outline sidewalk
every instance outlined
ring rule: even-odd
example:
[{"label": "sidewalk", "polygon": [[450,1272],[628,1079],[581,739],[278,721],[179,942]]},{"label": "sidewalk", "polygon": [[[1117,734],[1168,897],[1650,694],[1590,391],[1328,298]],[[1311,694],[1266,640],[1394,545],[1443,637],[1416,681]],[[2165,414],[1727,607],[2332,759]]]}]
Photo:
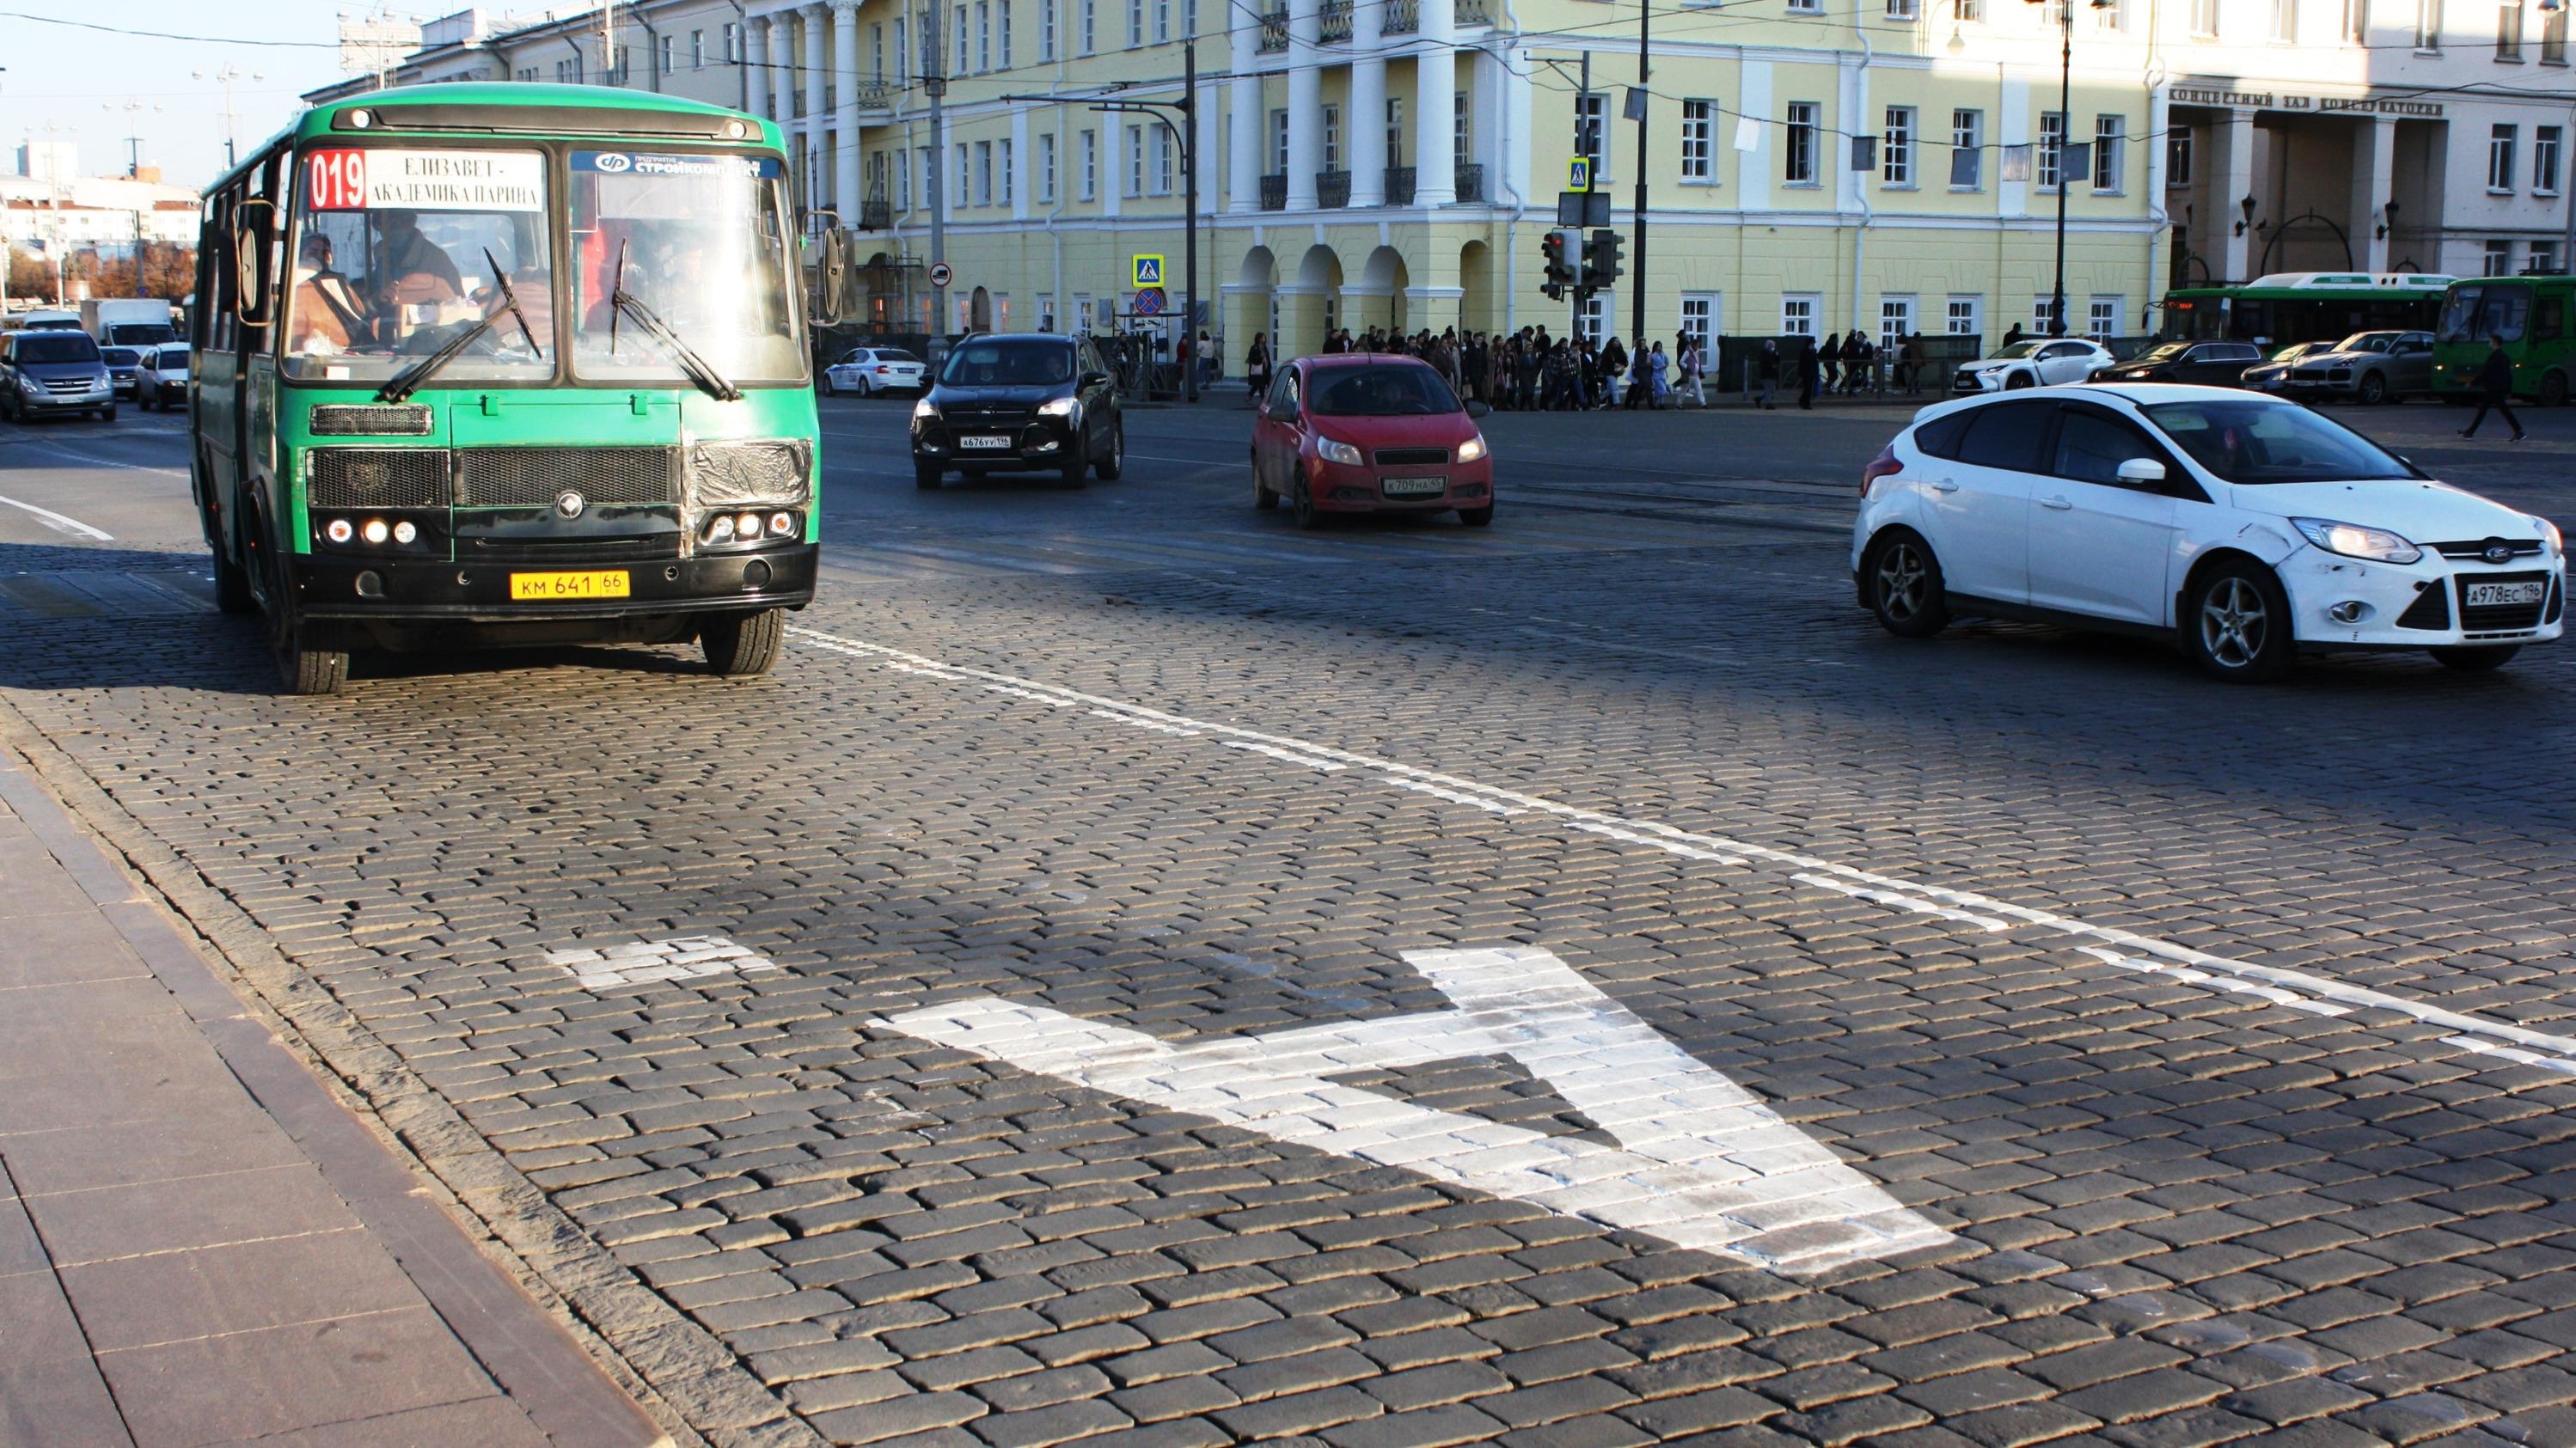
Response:
[{"label": "sidewalk", "polygon": [[618,1448],[669,1441],[554,1321],[475,1246],[398,1156],[332,1096],[13,755],[0,754],[0,1444],[7,1448],[172,1447],[253,1440],[272,1445],[597,1445]]}]

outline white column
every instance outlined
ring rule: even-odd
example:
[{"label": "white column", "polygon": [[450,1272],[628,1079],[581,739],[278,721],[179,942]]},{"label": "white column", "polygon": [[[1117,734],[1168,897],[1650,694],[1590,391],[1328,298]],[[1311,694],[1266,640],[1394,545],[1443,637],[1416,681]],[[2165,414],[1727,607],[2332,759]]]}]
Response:
[{"label": "white column", "polygon": [[1211,217],[1225,209],[1220,149],[1219,109],[1225,86],[1219,80],[1202,78],[1197,94],[1192,96],[1192,144],[1197,166],[1198,211],[1201,217]]},{"label": "white column", "polygon": [[838,89],[835,116],[835,167],[834,200],[844,229],[858,226],[862,198],[860,174],[859,74],[860,58],[857,13],[860,0],[831,0],[835,67]]},{"label": "white column", "polygon": [[1455,32],[1453,0],[1419,0],[1416,100],[1415,206],[1441,206],[1455,202],[1454,160]]},{"label": "white column", "polygon": [[803,6],[803,62],[802,85],[805,93],[804,126],[809,146],[819,151],[824,140],[824,101],[828,80],[825,23],[826,6],[820,3]]},{"label": "white column", "polygon": [[793,17],[791,11],[772,12],[767,21],[767,54],[772,102],[771,118],[784,129],[792,124],[794,113],[792,94],[794,74],[791,50]]},{"label": "white column", "polygon": [[1317,204],[1316,174],[1321,165],[1323,120],[1321,96],[1319,0],[1289,0],[1288,94],[1289,136],[1286,184],[1286,208],[1291,211],[1312,210]]},{"label": "white column", "polygon": [[[2246,219],[2239,203],[2254,191],[2254,137],[2253,112],[2232,110],[2224,124],[2213,128],[2213,138],[2219,140],[2220,164],[2216,169],[2224,178],[2218,199],[2223,271],[2222,281],[2240,283],[2252,280],[2249,272],[2254,254],[2255,236],[2249,227],[2241,236],[2237,229]],[[2256,220],[2263,219],[2258,205]]]},{"label": "white column", "polygon": [[1385,11],[1383,0],[1356,0],[1352,16],[1352,46],[1355,54],[1350,67],[1349,113],[1345,119],[1345,143],[1351,180],[1349,203],[1354,208],[1381,206],[1385,199],[1385,167],[1386,65],[1379,33]]},{"label": "white column", "polygon": [[2388,270],[2389,241],[2376,235],[2382,222],[2381,207],[2390,198],[2393,181],[2394,119],[2383,115],[2362,118],[2354,138],[2351,190],[2348,202],[2347,230],[2355,244],[2356,260],[2366,272],[2379,273]]},{"label": "white column", "polygon": [[1234,214],[1258,211],[1260,178],[1264,169],[1260,77],[1254,72],[1258,61],[1259,24],[1246,15],[1228,15],[1231,66],[1226,210]]},{"label": "white column", "polygon": [[[1506,195],[1527,199],[1532,196],[1532,157],[1537,148],[1533,80],[1523,67],[1515,66],[1498,53],[1493,57],[1499,76],[1501,101],[1498,107],[1502,122],[1491,134],[1487,200],[1500,204]],[[1496,188],[1493,167],[1500,167],[1508,176],[1509,191]],[[1730,127],[1721,126],[1716,143],[1731,146]],[[1752,70],[1754,62],[1744,62],[1738,73]],[[1749,88],[1745,104],[1751,108]]]},{"label": "white column", "polygon": [[1497,52],[1482,48],[1469,52],[1474,98],[1471,108],[1471,159],[1483,168],[1483,201],[1489,205],[1501,203],[1505,162],[1500,141],[1504,131],[1509,86],[1507,72]]}]

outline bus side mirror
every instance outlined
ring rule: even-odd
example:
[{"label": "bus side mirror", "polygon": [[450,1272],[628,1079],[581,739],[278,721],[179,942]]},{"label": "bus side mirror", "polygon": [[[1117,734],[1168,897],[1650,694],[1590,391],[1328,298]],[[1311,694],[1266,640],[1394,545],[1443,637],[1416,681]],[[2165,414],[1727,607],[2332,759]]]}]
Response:
[{"label": "bus side mirror", "polygon": [[250,197],[237,204],[233,234],[236,292],[233,309],[237,319],[244,327],[266,327],[273,319],[266,314],[268,298],[262,288],[261,231],[250,220],[247,213],[252,206],[274,210],[271,202]]}]

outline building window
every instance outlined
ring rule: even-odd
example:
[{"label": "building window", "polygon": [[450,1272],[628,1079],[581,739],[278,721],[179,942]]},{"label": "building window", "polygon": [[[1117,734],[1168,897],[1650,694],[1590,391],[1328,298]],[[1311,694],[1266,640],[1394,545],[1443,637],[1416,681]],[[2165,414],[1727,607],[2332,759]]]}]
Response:
[{"label": "building window", "polygon": [[2097,193],[2117,194],[2124,190],[2125,172],[2125,117],[2118,115],[2098,115],[2094,135],[2092,189]]},{"label": "building window", "polygon": [[1713,183],[1713,150],[1714,104],[1706,99],[1685,99],[1682,104],[1681,164],[1680,179],[1687,183]]},{"label": "building window", "polygon": [[2190,15],[2191,32],[2194,36],[2213,40],[2218,35],[2219,16],[2219,0],[2192,0]]},{"label": "building window", "polygon": [[1160,124],[1149,126],[1152,163],[1152,194],[1156,196],[1170,196],[1174,190],[1174,150],[1171,131]]},{"label": "building window", "polygon": [[1143,42],[1145,0],[1128,0],[1127,11],[1127,47],[1132,48],[1140,47]]},{"label": "building window", "polygon": [[2418,0],[2418,15],[2415,46],[2419,52],[2439,52],[2442,28],[2442,0]]},{"label": "building window", "polygon": [[2567,66],[2567,44],[2570,22],[2570,5],[2563,0],[2559,5],[2544,8],[2539,60],[2543,65]]},{"label": "building window", "polygon": [[2065,181],[2062,173],[2063,151],[2066,140],[2066,118],[2063,113],[2048,112],[2041,115],[2040,138],[2037,153],[2036,185],[2043,191],[2056,189]]},{"label": "building window", "polygon": [[2275,43],[2293,43],[2297,40],[2298,24],[2297,0],[2271,0],[2271,20],[2270,37]]},{"label": "building window", "polygon": [[1057,320],[1057,294],[1047,292],[1039,297],[1037,305],[1037,331],[1041,333],[1054,333],[1058,331]]},{"label": "building window", "polygon": [[1787,0],[1787,9],[1790,14],[1811,15],[1820,15],[1824,13],[1824,6],[1821,0]]},{"label": "building window", "polygon": [[1591,158],[1595,186],[1608,179],[1611,157],[1607,112],[1609,97],[1605,91],[1576,95],[1575,126],[1576,153]]},{"label": "building window", "polygon": [[2523,58],[2522,50],[2523,8],[2520,0],[2500,0],[2498,7],[2496,60],[2506,62],[2520,62]]},{"label": "building window", "polygon": [[1078,38],[1080,56],[1090,56],[1096,52],[1096,10],[1097,0],[1079,0],[1080,6]]},{"label": "building window", "polygon": [[951,206],[962,209],[971,203],[970,146],[962,141],[953,145],[952,167],[953,177],[950,184]]},{"label": "building window", "polygon": [[1954,14],[1957,21],[1964,23],[1981,23],[1983,19],[1983,0],[1954,0]]},{"label": "building window", "polygon": [[1084,129],[1078,135],[1078,172],[1079,199],[1091,202],[1097,195],[1098,151],[1096,130]]},{"label": "building window", "polygon": [[1039,58],[1042,62],[1053,62],[1057,57],[1056,0],[1039,0],[1040,45]]},{"label": "building window", "polygon": [[930,183],[930,170],[933,152],[929,146],[916,147],[913,153],[913,164],[906,169],[906,208],[911,210],[914,204],[912,197],[913,178],[918,177],[919,195],[922,205],[927,206],[935,195]]},{"label": "building window", "polygon": [[961,3],[955,7],[953,49],[943,68],[948,75],[956,76],[968,74],[972,57],[970,46],[969,8]]},{"label": "building window", "polygon": [[1892,106],[1885,109],[1882,157],[1882,178],[1884,186],[1910,188],[1914,185],[1913,150],[1917,113],[1913,107]]},{"label": "building window", "polygon": [[1788,104],[1784,156],[1784,180],[1789,186],[1818,185],[1815,148],[1820,117],[1820,104],[1811,102],[1793,102]]},{"label": "building window", "polygon": [[1156,43],[1168,42],[1171,37],[1171,9],[1170,0],[1153,0],[1153,38]]},{"label": "building window", "polygon": [[1006,71],[1012,68],[1012,33],[1010,0],[1000,0],[999,7],[998,44],[998,67]]},{"label": "building window", "polygon": [[2368,41],[2369,18],[2369,0],[2345,0],[2343,37],[2349,44],[2366,45]]},{"label": "building window", "polygon": [[1014,169],[1015,153],[1013,140],[1006,138],[999,141],[1000,205],[1011,206],[1016,204],[1016,187]]},{"label": "building window", "polygon": [[1074,295],[1070,324],[1073,331],[1087,333],[1092,330],[1094,311],[1092,294],[1079,292]]},{"label": "building window", "polygon": [[2562,127],[2553,125],[2536,127],[2532,161],[2532,189],[2536,195],[2556,195],[2559,191],[2559,176],[2562,148]]},{"label": "building window", "polygon": [[1917,18],[1915,0],[1885,0],[1885,19],[1910,22]]},{"label": "building window", "polygon": [[1338,105],[1326,104],[1323,109],[1322,169],[1327,172],[1341,171],[1341,114]]},{"label": "building window", "polygon": [[676,36],[661,36],[658,43],[658,59],[662,73],[666,75],[675,73],[677,68],[675,58]]},{"label": "building window", "polygon": [[693,70],[703,70],[705,62],[704,29],[693,29],[690,33],[689,47],[690,67]]},{"label": "building window", "polygon": [[1982,298],[1977,296],[1953,295],[1946,299],[1946,334],[1954,336],[1981,336]]},{"label": "building window", "polygon": [[2167,131],[2166,182],[2169,189],[2181,189],[2191,185],[2194,159],[2193,133],[2188,128],[2177,126]]},{"label": "building window", "polygon": [[2484,247],[2483,275],[2490,277],[2506,276],[2512,274],[2512,260],[2513,242],[2509,240],[2489,240]]},{"label": "building window", "polygon": [[2118,296],[2104,297],[2097,296],[2089,300],[2086,335],[2095,341],[2107,343],[2110,339],[2121,335],[2124,300]]},{"label": "building window", "polygon": [[2558,243],[2554,241],[2534,241],[2529,244],[2529,260],[2528,271],[2545,274],[2558,272]]},{"label": "building window", "polygon": [[2097,31],[2124,32],[2128,27],[2128,16],[2126,0],[2107,0],[2107,3],[2098,4],[2094,12]]},{"label": "building window", "polygon": [[2514,186],[2515,156],[2518,126],[2509,124],[2496,124],[2491,127],[2487,188],[2492,193],[2509,193]]},{"label": "building window", "polygon": [[1470,94],[1464,88],[1453,92],[1453,165],[1462,168],[1470,164],[1471,151],[1470,112]]},{"label": "building window", "polygon": [[2039,296],[2034,299],[2031,330],[2041,335],[2053,335],[2056,316],[2053,296]]},{"label": "building window", "polygon": [[1131,123],[1124,128],[1127,160],[1124,195],[1131,198],[1140,197],[1145,194],[1145,151],[1143,126]]},{"label": "building window", "polygon": [[1386,164],[1390,169],[1402,166],[1403,142],[1403,104],[1401,98],[1389,98],[1387,102],[1387,157]]},{"label": "building window", "polygon": [[742,61],[741,24],[737,22],[724,23],[722,30],[722,37],[724,60],[729,64],[738,64]]},{"label": "building window", "polygon": [[1056,136],[1051,133],[1041,133],[1038,138],[1038,200],[1044,203],[1054,203],[1057,198],[1056,174],[1057,152]]},{"label": "building window", "polygon": [[1882,296],[1877,342],[1881,350],[1892,356],[1914,332],[1915,298],[1910,296]]},{"label": "building window", "polygon": [[1952,120],[1950,184],[1952,190],[1971,191],[1982,189],[1982,112],[1974,109],[1954,109]]},{"label": "building window", "polygon": [[1587,340],[1597,344],[1606,341],[1614,332],[1616,299],[1611,288],[1587,295],[1578,316],[1579,328],[1578,340]]},{"label": "building window", "polygon": [[975,23],[977,47],[975,69],[979,72],[988,72],[993,69],[992,28],[990,9],[990,0],[978,0],[975,9]]},{"label": "building window", "polygon": [[1714,359],[1710,354],[1712,341],[1717,331],[1720,301],[1720,294],[1684,292],[1681,297],[1678,332],[1692,340],[1701,354],[1703,372],[1714,376]]},{"label": "building window", "polygon": [[1783,297],[1782,308],[1781,333],[1788,336],[1816,337],[1821,298],[1815,294],[1794,294]]},{"label": "building window", "polygon": [[1271,174],[1285,176],[1287,172],[1290,146],[1289,137],[1290,128],[1287,110],[1281,109],[1270,112],[1273,161]]},{"label": "building window", "polygon": [[908,47],[909,28],[905,17],[898,16],[895,22],[894,34],[895,40],[895,71],[899,82],[908,88],[915,78],[911,70]]}]

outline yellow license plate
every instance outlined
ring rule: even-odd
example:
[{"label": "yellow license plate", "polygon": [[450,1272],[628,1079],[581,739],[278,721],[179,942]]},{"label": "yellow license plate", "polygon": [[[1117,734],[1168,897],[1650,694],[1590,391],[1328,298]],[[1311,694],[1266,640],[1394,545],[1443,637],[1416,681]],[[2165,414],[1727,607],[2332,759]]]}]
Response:
[{"label": "yellow license plate", "polygon": [[513,601],[553,601],[627,598],[630,594],[629,575],[627,570],[514,573],[510,575],[510,596]]}]

